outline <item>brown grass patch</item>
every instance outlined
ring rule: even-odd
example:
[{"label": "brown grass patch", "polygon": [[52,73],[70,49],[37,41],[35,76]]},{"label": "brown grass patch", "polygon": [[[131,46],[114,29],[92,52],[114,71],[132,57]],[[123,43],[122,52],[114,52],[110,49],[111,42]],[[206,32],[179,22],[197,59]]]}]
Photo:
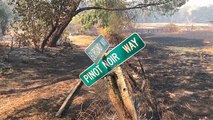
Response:
[{"label": "brown grass patch", "polygon": [[208,47],[210,48],[203,48],[201,51],[206,53],[213,54],[213,47]]},{"label": "brown grass patch", "polygon": [[91,44],[95,39],[97,36],[93,36],[83,35],[77,35],[75,36],[69,36],[69,37],[73,44],[80,46],[87,46]]},{"label": "brown grass patch", "polygon": [[180,30],[179,26],[177,26],[177,25],[173,23],[170,23],[160,28],[164,31],[175,33],[180,33],[181,32],[181,28]]}]

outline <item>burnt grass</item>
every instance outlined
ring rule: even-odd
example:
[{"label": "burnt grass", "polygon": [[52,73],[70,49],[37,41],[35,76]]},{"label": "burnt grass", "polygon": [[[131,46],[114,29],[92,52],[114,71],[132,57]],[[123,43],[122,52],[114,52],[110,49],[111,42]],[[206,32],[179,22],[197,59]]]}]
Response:
[{"label": "burnt grass", "polygon": [[[70,107],[65,112],[61,118],[56,118],[55,114],[60,107],[70,90],[76,83],[79,80],[78,75],[86,68],[92,64],[88,57],[85,54],[82,49],[69,49],[71,48],[62,49],[58,48],[54,49],[47,49],[44,54],[39,53],[27,48],[16,48],[10,53],[9,57],[1,57],[0,62],[4,63],[2,71],[0,74],[0,107],[4,108],[8,107],[10,112],[4,114],[0,114],[0,119],[75,119],[79,118],[86,119],[101,119],[100,115],[105,115],[105,119],[115,119],[117,118],[114,110],[110,102],[106,100],[107,94],[105,93],[106,89],[103,81],[96,84],[91,88],[84,87],[77,96]],[[146,43],[146,47],[139,53],[136,56],[140,58],[143,63],[146,75],[151,83],[152,95],[154,99],[163,120],[171,120],[175,119],[182,120],[200,119],[207,120],[213,119],[213,54],[202,51],[202,48],[212,47],[213,43],[213,34],[210,32],[185,32],[187,33],[171,34],[162,34],[140,35]],[[8,102],[4,100],[8,100],[12,103],[7,105]],[[207,45],[205,41],[210,41]],[[94,118],[96,114],[99,118]],[[19,102],[24,104],[17,105]],[[29,102],[23,102],[23,99],[27,101]],[[3,108],[0,113],[5,110]],[[14,107],[9,105],[15,105]],[[93,112],[88,112],[88,110]]]},{"label": "burnt grass", "polygon": [[[192,32],[190,33],[174,34],[158,35],[154,35],[148,36],[144,38],[147,43],[146,48],[142,51],[140,55],[145,67],[147,76],[151,82],[152,86],[153,93],[157,103],[160,108],[165,114],[169,113],[173,113],[176,117],[176,119],[180,119],[184,120],[188,119],[192,119],[196,120],[201,119],[213,119],[213,60],[213,54],[202,52],[201,49],[213,45],[213,40],[208,40],[213,36],[207,33]],[[205,40],[207,40],[211,43],[205,44]],[[164,119],[169,119],[167,115]]]}]

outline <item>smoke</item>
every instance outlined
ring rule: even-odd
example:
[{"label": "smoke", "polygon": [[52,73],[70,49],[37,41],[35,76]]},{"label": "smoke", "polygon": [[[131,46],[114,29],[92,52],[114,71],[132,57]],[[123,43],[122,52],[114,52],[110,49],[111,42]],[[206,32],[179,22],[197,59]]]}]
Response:
[{"label": "smoke", "polygon": [[212,5],[213,5],[213,0],[190,0],[183,6],[182,7],[183,9],[186,8],[186,12],[187,12],[189,16],[191,16],[193,11],[195,11],[203,7],[208,7]]},{"label": "smoke", "polygon": [[198,7],[192,6],[190,7],[185,11],[187,12],[189,16],[192,16],[192,13],[193,11],[198,9]]},{"label": "smoke", "polygon": [[213,21],[213,0],[189,0],[186,4],[179,8],[179,11],[178,11],[171,16],[164,16],[160,15],[152,14],[148,16],[143,14],[145,16],[139,15],[137,16],[135,22],[144,23],[148,23],[159,22],[157,23],[164,22],[168,22],[185,23],[208,23],[209,21]]}]

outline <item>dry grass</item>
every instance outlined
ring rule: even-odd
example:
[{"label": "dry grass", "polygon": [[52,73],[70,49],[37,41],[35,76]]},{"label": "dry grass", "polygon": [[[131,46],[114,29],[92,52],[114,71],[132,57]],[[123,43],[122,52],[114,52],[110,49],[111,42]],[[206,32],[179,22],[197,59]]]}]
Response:
[{"label": "dry grass", "polygon": [[97,36],[93,36],[81,35],[78,35],[74,36],[69,36],[69,37],[73,44],[80,46],[87,46],[93,42]]},{"label": "dry grass", "polygon": [[181,30],[176,24],[172,23],[168,24],[165,26],[165,30],[166,29],[170,32],[177,32],[177,33],[181,32]]},{"label": "dry grass", "polygon": [[191,47],[168,47],[169,50],[173,50],[177,52],[182,52],[180,53],[184,52],[183,53],[187,52],[196,53],[200,53],[213,54],[213,47],[204,47],[200,49],[199,47],[199,49]]},{"label": "dry grass", "polygon": [[210,48],[204,48],[200,51],[202,52],[209,53],[209,54],[213,54],[213,47],[208,47]]}]

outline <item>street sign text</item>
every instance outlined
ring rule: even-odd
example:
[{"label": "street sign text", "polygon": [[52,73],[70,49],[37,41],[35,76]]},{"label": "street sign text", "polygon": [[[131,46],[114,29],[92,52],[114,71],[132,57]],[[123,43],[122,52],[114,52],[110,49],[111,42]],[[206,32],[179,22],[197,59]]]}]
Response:
[{"label": "street sign text", "polygon": [[134,33],[128,38],[122,42],[110,51],[108,55],[103,57],[98,64],[94,64],[89,67],[84,71],[80,74],[80,77],[82,81],[83,81],[85,85],[90,86],[94,84],[97,81],[109,73],[117,66],[121,64],[130,58],[138,52],[145,47],[145,43],[143,41],[137,33]]}]

